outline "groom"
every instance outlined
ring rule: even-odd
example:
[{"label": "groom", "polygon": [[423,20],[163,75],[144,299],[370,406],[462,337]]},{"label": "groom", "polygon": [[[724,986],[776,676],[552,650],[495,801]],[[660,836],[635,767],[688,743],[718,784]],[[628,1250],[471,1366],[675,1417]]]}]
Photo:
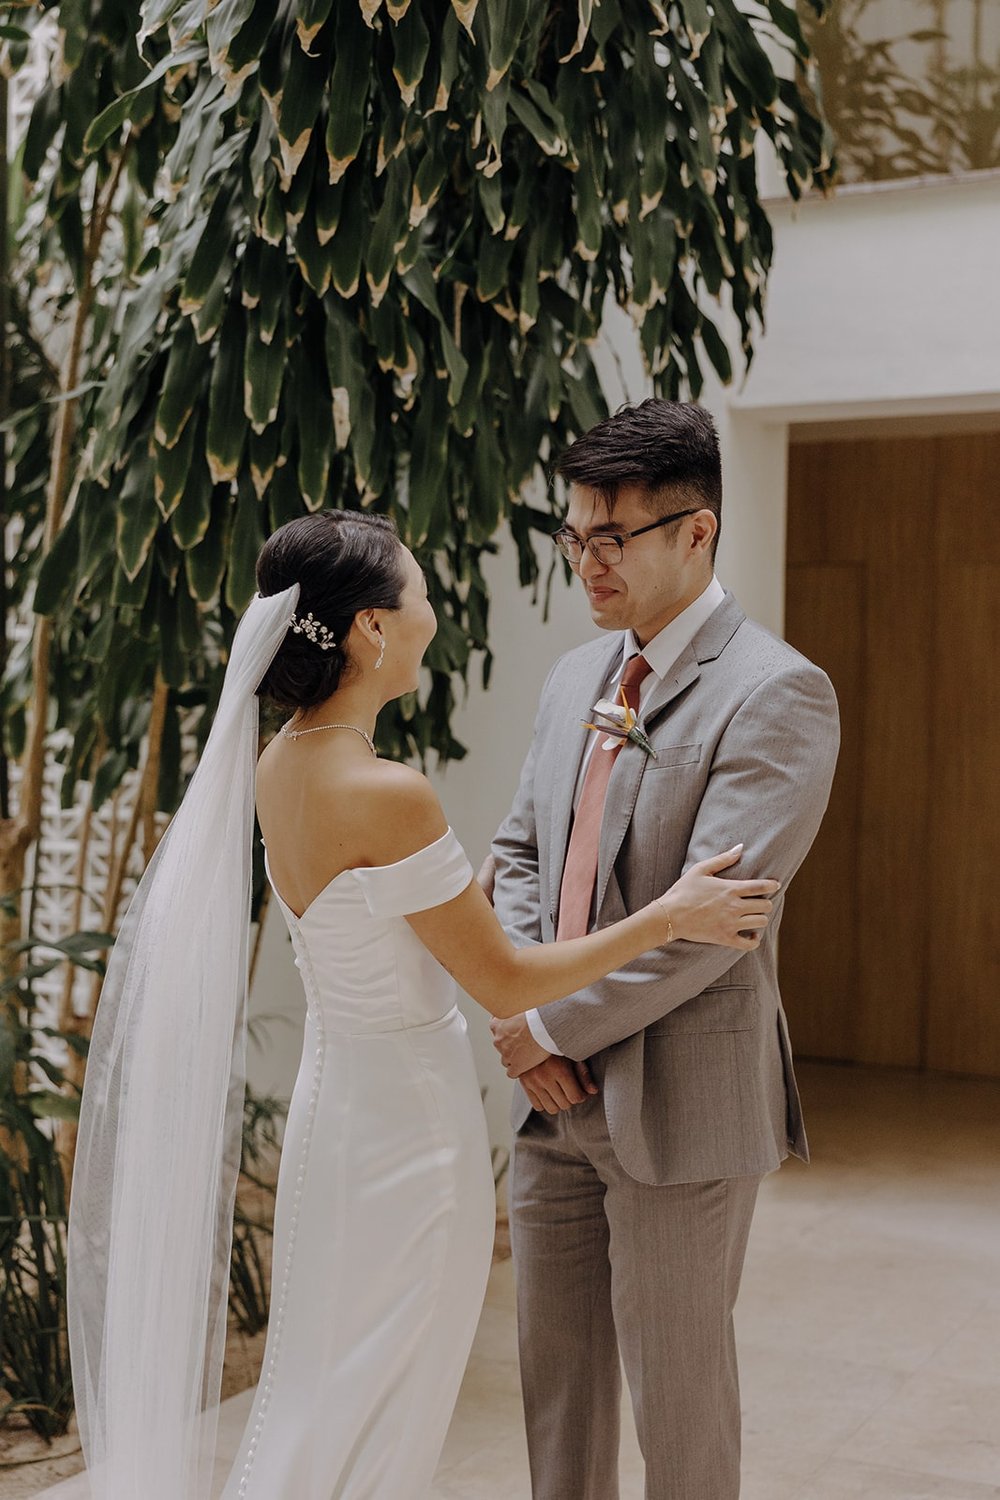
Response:
[{"label": "groom", "polygon": [[[783,889],[764,940],[753,952],[682,942],[648,953],[589,989],[513,1021],[492,1022],[495,1041],[515,1088],[516,1138],[510,1186],[520,1352],[534,1500],[617,1500],[621,1355],[646,1465],[646,1500],[737,1500],[740,1483],[740,1407],[732,1319],[759,1182],[791,1152],[806,1160],[807,1149],[776,976],[776,943]],[[836,699],[824,672],[749,619],[713,576],[721,513],[721,470],[717,437],[709,414],[697,406],[651,399],[604,420],[572,445],[557,466],[570,494],[566,519],[556,538],[585,589],[593,620],[607,634],[559,658],[548,676],[514,806],[494,839],[496,912],[517,945],[564,939],[613,922],[662,893],[692,863],[744,841],[743,857],[725,876],[791,879],[812,844],[827,803],[839,741]],[[597,702],[622,693],[636,709],[655,756],[636,743],[613,749],[584,725]]]}]

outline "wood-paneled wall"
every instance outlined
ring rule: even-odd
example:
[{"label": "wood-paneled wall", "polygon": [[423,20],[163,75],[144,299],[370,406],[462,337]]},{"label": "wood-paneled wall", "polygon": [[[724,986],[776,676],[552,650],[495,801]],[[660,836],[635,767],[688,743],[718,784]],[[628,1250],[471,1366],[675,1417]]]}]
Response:
[{"label": "wood-paneled wall", "polygon": [[1000,633],[1000,432],[930,438],[914,437],[792,445],[789,463],[786,637],[831,675],[841,704],[843,744],[829,812],[812,853],[789,892],[780,943],[781,983],[796,1050],[803,1055],[1000,1077]]}]

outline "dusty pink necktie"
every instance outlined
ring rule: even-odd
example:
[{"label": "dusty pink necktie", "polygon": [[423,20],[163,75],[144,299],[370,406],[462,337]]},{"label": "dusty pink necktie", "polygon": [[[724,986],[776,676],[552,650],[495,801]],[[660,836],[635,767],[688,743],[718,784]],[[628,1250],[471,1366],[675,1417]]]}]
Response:
[{"label": "dusty pink necktie", "polygon": [[[620,743],[612,750],[604,750],[602,735],[591,753],[573,823],[561,884],[557,941],[587,934],[597,873],[600,836],[606,792],[614,763],[621,748]],[[652,668],[640,653],[628,660],[621,681],[627,702],[633,711],[638,711],[640,685]]]}]

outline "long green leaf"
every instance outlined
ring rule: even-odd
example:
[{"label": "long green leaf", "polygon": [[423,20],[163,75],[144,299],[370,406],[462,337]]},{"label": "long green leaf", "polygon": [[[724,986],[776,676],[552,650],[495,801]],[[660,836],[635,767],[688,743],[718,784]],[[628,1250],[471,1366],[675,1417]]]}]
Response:
[{"label": "long green leaf", "polygon": [[334,64],[330,82],[330,98],[337,103],[329,111],[326,138],[330,183],[336,183],[341,179],[360,151],[366,120],[366,107],[371,78],[372,32],[365,23],[357,5],[349,0],[338,8],[333,48]]},{"label": "long green leaf", "polygon": [[489,70],[486,85],[487,92],[492,92],[506,75],[512,63],[532,9],[531,0],[495,0],[489,8]]},{"label": "long green leaf", "polygon": [[231,501],[225,487],[217,486],[212,496],[210,523],[201,542],[185,553],[185,565],[189,589],[194,598],[204,604],[211,604],[217,599],[225,572],[232,519]]},{"label": "long green leaf", "polygon": [[170,72],[206,57],[206,49],[201,43],[193,43],[176,54],[170,54],[151,70],[138,87],[120,96],[95,119],[89,128],[84,139],[84,149],[89,155],[99,150],[113,133],[121,129],[122,125],[141,109],[145,108],[144,94],[153,84],[158,82]]},{"label": "long green leaf", "polygon": [[371,475],[372,456],[375,443],[375,406],[372,385],[367,373],[366,353],[360,332],[337,296],[329,295],[324,299],[326,360],[332,394],[333,434],[336,447],[341,450],[350,445],[356,473],[361,487],[366,485]]},{"label": "long green leaf", "polygon": [[395,267],[396,256],[409,236],[408,210],[410,187],[410,167],[404,157],[391,162],[386,175],[386,186],[382,201],[372,227],[371,237],[366,254],[366,278],[373,304],[376,308],[387,290],[390,277]]},{"label": "long green leaf", "polygon": [[246,437],[247,421],[243,398],[244,314],[238,304],[233,304],[227,314],[213,368],[210,381],[206,455],[213,483],[236,478]]},{"label": "long green leaf", "polygon": [[116,544],[119,558],[126,577],[132,582],[138,577],[147,559],[160,522],[160,515],[154,495],[152,464],[147,454],[142,461],[134,461],[130,467],[122,490],[120,506],[117,516]]},{"label": "long green leaf", "polygon": [[[308,53],[301,44],[294,43],[291,48],[291,60],[284,80],[277,112],[277,121],[282,162],[286,183],[290,182],[305,154],[324,100],[329,79],[329,58],[326,48]],[[319,48],[319,38],[314,43]]]},{"label": "long green leaf", "polygon": [[414,431],[408,490],[407,541],[412,548],[433,547],[440,534],[444,508],[443,483],[446,465],[448,428],[446,388],[442,382],[430,377],[421,389]]},{"label": "long green leaf", "polygon": [[168,520],[178,505],[184,492],[194,453],[194,442],[197,424],[189,420],[185,425],[179,440],[171,447],[164,447],[158,443],[154,443],[155,465],[155,499],[163,519]]},{"label": "long green leaf", "polygon": [[419,5],[416,3],[409,5],[404,15],[397,22],[392,34],[394,54],[393,71],[404,105],[408,108],[413,104],[418,86],[422,80],[430,48],[430,36]]},{"label": "long green leaf", "polygon": [[199,545],[207,533],[211,519],[213,484],[204,453],[204,416],[195,420],[200,430],[194,441],[194,456],[186,476],[183,493],[170,518],[171,533],[175,543],[181,551],[187,551]]},{"label": "long green leaf", "polygon": [[463,386],[468,373],[468,362],[457,346],[439,304],[437,291],[429,261],[422,255],[403,277],[404,285],[432,316],[437,324],[445,363],[449,376],[448,400],[451,406],[457,405],[461,398]]},{"label": "long green leaf", "polygon": [[239,488],[228,555],[228,567],[226,581],[226,603],[236,616],[242,614],[254,594],[256,559],[264,540],[260,505],[252,485],[245,481]]},{"label": "long green leaf", "polygon": [[303,501],[309,510],[316,511],[326,502],[332,448],[333,404],[324,368],[307,362],[305,350],[301,350],[295,374],[294,400],[299,448],[297,473]]},{"label": "long green leaf", "polygon": [[259,313],[251,312],[248,317],[244,355],[244,411],[255,433],[259,434],[276,420],[284,371],[287,360],[287,352],[284,338],[279,335],[266,342],[261,338]]},{"label": "long green leaf", "polygon": [[196,340],[193,326],[188,318],[182,318],[176,324],[155,418],[155,440],[166,449],[176,444],[200,395],[201,387],[199,376],[207,360],[207,354],[203,353]]}]

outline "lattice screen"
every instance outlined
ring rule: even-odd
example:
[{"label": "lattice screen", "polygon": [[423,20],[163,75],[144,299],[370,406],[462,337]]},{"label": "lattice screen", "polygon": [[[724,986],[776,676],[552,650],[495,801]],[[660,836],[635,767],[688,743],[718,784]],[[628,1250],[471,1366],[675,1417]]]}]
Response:
[{"label": "lattice screen", "polygon": [[[88,783],[78,783],[74,805],[64,810],[60,805],[61,768],[50,751],[44,778],[41,837],[31,856],[22,897],[25,927],[39,943],[65,937],[76,930],[105,930],[104,904],[112,867],[119,856],[128,829],[139,780],[139,773],[129,772],[116,795],[91,817],[84,855],[83,835],[90,795]],[[58,1025],[66,982],[65,965],[33,983],[39,1002],[39,1019],[43,1025]],[[120,905],[110,930],[115,932],[144,866],[140,842],[135,843],[127,866]],[[88,970],[74,969],[72,1007],[80,1015],[89,1010],[93,976]],[[18,767],[11,766],[12,799],[16,808],[20,779]],[[169,820],[166,814],[157,814],[157,832],[162,833]],[[43,946],[33,955],[37,959],[46,956]]]}]

